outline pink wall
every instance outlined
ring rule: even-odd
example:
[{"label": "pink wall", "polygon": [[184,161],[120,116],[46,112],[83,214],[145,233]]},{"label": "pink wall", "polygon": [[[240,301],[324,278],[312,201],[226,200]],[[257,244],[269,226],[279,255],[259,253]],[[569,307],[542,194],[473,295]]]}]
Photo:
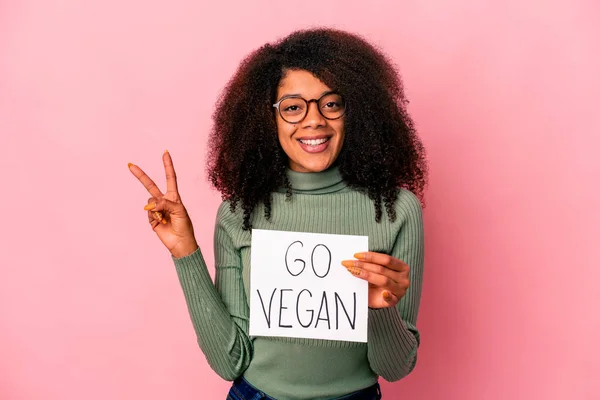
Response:
[{"label": "pink wall", "polygon": [[300,27],[325,24],[360,32],[385,49],[401,67],[414,116],[429,151],[431,180],[426,211],[426,279],[419,325],[423,336],[418,367],[412,375],[397,384],[384,384],[386,399],[600,399],[598,338],[600,333],[599,270],[600,211],[599,207],[600,89],[600,15],[598,1],[454,1],[370,2],[367,10],[361,1],[296,2],[278,1],[227,2],[110,0],[90,1],[6,0],[0,3],[0,124],[3,182],[0,254],[0,399],[223,399],[228,384],[213,374],[199,351],[171,261],[147,225],[143,207],[148,196],[126,169],[127,162],[136,162],[158,179],[162,179],[161,153],[168,147],[178,168],[181,191],[194,220],[199,242],[212,261],[212,224],[220,196],[209,188],[204,176],[205,145],[214,100],[242,56],[257,46]]}]

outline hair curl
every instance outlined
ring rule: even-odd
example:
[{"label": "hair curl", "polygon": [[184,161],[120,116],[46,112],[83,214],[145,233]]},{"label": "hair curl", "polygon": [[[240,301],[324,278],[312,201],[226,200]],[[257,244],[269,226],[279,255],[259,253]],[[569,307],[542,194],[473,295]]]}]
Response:
[{"label": "hair curl", "polygon": [[230,200],[232,212],[240,202],[244,215],[243,228],[251,229],[250,218],[253,211],[260,202],[264,202],[265,218],[270,219],[272,193],[282,187],[287,188],[287,196],[291,196],[290,184],[286,177],[287,157],[279,143],[273,105],[279,83],[288,70],[307,70],[328,86],[344,95],[347,106],[344,145],[336,161],[343,179],[350,186],[367,194],[374,203],[377,223],[381,220],[383,204],[391,221],[396,218],[394,205],[399,189],[403,187],[411,191],[423,202],[423,192],[426,185],[427,167],[424,148],[416,133],[413,122],[406,109],[406,100],[401,79],[394,66],[382,52],[357,35],[338,30],[321,28],[294,32],[278,42],[264,45],[250,54],[244,59],[218,99],[213,116],[214,125],[210,135],[207,169],[211,184],[221,192],[223,200]]}]

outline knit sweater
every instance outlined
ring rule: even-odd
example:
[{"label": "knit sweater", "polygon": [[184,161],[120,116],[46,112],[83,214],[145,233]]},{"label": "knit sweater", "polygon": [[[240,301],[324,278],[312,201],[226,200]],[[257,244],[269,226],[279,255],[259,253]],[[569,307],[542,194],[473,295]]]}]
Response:
[{"label": "knit sweater", "polygon": [[271,220],[264,219],[264,205],[257,206],[251,219],[253,228],[271,230],[369,236],[369,251],[389,254],[407,263],[410,268],[410,287],[397,306],[368,311],[368,343],[280,337],[252,337],[248,335],[249,320],[251,231],[241,229],[243,214],[239,206],[233,214],[227,201],[218,208],[214,237],[216,274],[214,285],[200,250],[181,258],[173,258],[199,344],[210,366],[224,379],[233,380],[243,375],[251,384],[267,394],[281,400],[330,399],[373,385],[380,376],[389,381],[396,381],[410,373],[415,366],[420,339],[416,324],[421,294],[424,256],[423,226],[420,202],[409,190],[401,189],[395,204],[397,219],[391,223],[384,212],[381,222],[376,223],[373,202],[366,194],[347,187],[336,167],[317,173],[287,172],[294,193],[289,200],[284,190],[273,193]]}]

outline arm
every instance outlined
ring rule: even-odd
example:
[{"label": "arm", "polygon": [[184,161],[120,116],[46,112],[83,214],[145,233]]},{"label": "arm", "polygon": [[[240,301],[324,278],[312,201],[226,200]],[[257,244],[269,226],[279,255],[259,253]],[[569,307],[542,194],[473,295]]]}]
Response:
[{"label": "arm", "polygon": [[422,286],[424,255],[424,247],[423,226],[421,205],[418,200],[411,192],[403,190],[399,198],[398,218],[402,218],[402,224],[392,251],[390,255],[403,261],[410,266],[410,286],[406,293],[395,307],[391,307],[369,310],[368,335],[368,357],[370,365],[373,371],[388,381],[396,381],[406,376],[414,369],[417,359],[417,349],[420,343],[420,339],[416,324],[421,295]]},{"label": "arm", "polygon": [[148,213],[148,220],[153,230],[172,255],[200,346],[212,368],[222,377],[227,380],[233,380],[240,376],[249,364],[252,354],[252,345],[248,335],[248,310],[241,273],[242,267],[239,254],[223,224],[225,220],[236,222],[225,203],[219,209],[215,231],[216,288],[213,284],[200,250],[197,246],[191,221],[179,195],[175,170],[170,153],[166,150],[162,157],[167,183],[167,191],[164,195],[154,182],[145,173],[142,169],[131,163],[128,166],[130,170],[152,196],[144,208]]},{"label": "arm", "polygon": [[214,286],[208,271],[206,264],[199,249],[188,256],[180,258],[173,258],[187,304],[189,313],[197,336],[198,343],[212,369],[225,380],[234,380],[242,374],[248,366],[252,357],[252,344],[248,334],[248,307],[242,277],[242,265],[240,256],[223,224],[229,208],[225,203],[219,208],[214,236],[216,277]]}]

